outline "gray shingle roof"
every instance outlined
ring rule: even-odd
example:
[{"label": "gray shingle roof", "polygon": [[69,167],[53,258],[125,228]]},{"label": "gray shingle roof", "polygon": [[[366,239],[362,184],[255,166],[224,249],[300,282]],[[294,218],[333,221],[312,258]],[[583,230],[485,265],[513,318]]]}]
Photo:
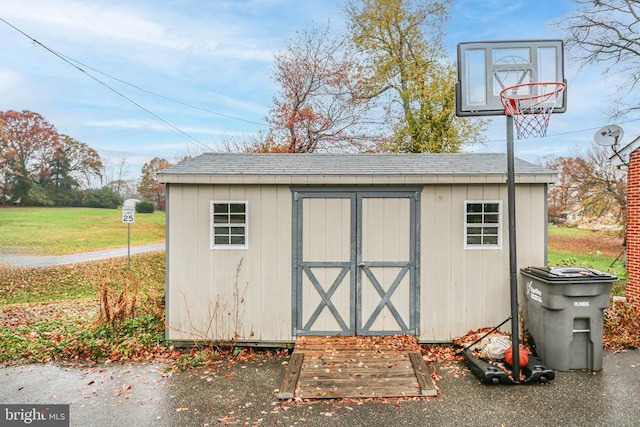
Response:
[{"label": "gray shingle roof", "polygon": [[[173,166],[160,172],[160,182],[218,182],[218,178],[227,177],[223,181],[229,183],[231,177],[242,178],[239,183],[247,183],[250,176],[267,178],[272,177],[288,178],[293,183],[298,182],[300,177],[323,177],[329,182],[341,176],[343,184],[350,177],[386,177],[393,180],[403,176],[403,183],[409,181],[422,182],[438,176],[442,181],[445,177],[498,175],[503,183],[507,168],[505,154],[481,153],[437,154],[256,154],[232,153],[206,153],[187,161]],[[537,177],[536,182],[552,182],[556,172],[516,158],[516,174],[521,178],[526,175]]]}]

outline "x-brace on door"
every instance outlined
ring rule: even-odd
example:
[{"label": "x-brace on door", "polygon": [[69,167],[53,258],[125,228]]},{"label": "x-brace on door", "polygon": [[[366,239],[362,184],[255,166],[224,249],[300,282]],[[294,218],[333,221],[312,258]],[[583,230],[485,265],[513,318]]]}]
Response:
[{"label": "x-brace on door", "polygon": [[295,335],[371,335],[418,334],[419,316],[419,189],[398,188],[335,190],[309,188],[293,190],[293,296],[292,313]]}]

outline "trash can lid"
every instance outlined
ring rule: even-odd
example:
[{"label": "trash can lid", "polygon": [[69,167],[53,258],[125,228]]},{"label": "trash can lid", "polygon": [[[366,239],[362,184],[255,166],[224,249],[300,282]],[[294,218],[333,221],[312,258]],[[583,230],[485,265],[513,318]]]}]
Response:
[{"label": "trash can lid", "polygon": [[616,276],[593,269],[573,266],[547,266],[545,267],[528,267],[521,269],[521,272],[533,276],[553,281],[615,281],[619,279]]}]

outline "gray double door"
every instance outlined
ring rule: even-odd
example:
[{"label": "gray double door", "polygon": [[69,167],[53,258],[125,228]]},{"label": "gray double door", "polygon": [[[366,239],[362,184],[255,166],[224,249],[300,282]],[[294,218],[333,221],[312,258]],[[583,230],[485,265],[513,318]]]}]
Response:
[{"label": "gray double door", "polygon": [[419,315],[419,189],[393,188],[361,190],[293,189],[293,301],[292,312],[294,335],[382,335],[405,334],[418,335]]}]

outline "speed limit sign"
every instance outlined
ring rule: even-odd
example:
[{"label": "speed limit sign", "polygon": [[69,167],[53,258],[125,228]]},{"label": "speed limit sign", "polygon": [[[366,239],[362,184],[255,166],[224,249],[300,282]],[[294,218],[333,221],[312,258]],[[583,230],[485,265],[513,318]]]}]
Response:
[{"label": "speed limit sign", "polygon": [[127,223],[129,224],[134,223],[135,219],[135,206],[125,205],[122,208],[122,221],[123,223]]}]

